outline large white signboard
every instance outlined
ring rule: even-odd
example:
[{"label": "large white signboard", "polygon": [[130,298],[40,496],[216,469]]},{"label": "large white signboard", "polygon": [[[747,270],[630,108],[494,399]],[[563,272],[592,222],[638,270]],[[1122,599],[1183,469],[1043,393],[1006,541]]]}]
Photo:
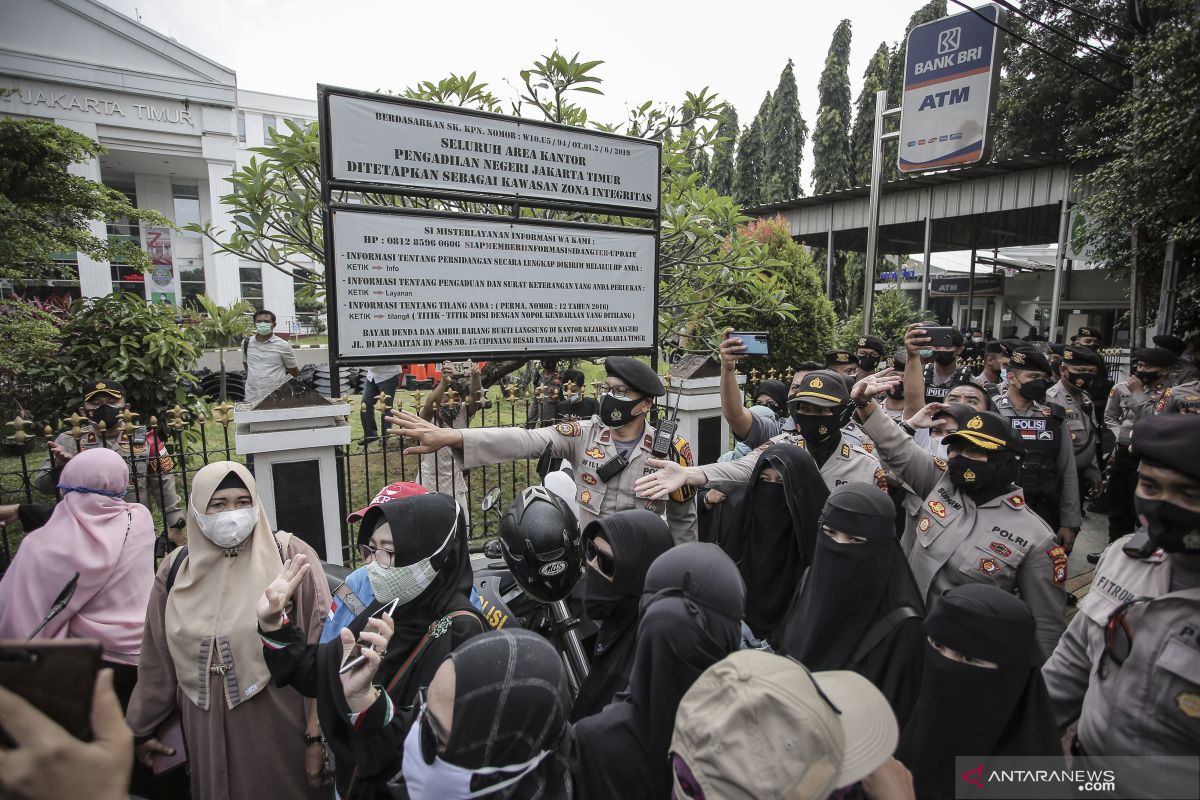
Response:
[{"label": "large white signboard", "polygon": [[403,189],[449,191],[533,201],[566,202],[596,207],[656,211],[659,198],[659,147],[653,142],[500,116],[406,102],[396,98],[379,99],[341,94],[326,87],[330,149],[329,180],[369,183]]},{"label": "large white signboard", "polygon": [[996,25],[1004,22],[1000,7],[993,4],[977,8],[978,13],[964,12],[915,27],[910,33],[907,42],[898,156],[900,172],[911,172],[965,165],[983,160],[986,148],[989,116],[994,100],[994,77],[998,74],[1003,39]]},{"label": "large white signboard", "polygon": [[375,213],[341,208],[332,210],[333,288],[336,297],[338,360],[358,359],[429,360],[435,357],[484,357],[556,351],[577,351],[589,353],[649,351],[655,344],[655,236],[650,231],[618,231],[514,221],[494,221],[458,216]]}]

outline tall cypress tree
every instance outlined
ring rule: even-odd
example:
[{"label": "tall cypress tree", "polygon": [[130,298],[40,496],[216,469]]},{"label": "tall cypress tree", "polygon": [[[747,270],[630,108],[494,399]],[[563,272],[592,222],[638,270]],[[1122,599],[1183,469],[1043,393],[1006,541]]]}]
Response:
[{"label": "tall cypress tree", "polygon": [[735,153],[739,131],[738,115],[733,105],[726,103],[717,130],[717,136],[725,140],[717,143],[714,147],[708,185],[722,195],[733,196],[735,191],[736,170]]},{"label": "tall cypress tree", "polygon": [[852,33],[850,20],[844,18],[835,30],[819,82],[819,110],[813,136],[813,189],[816,195],[847,188],[851,185],[852,168],[850,147],[851,93],[848,70]]},{"label": "tall cypress tree", "polygon": [[767,202],[766,183],[767,176],[765,159],[767,151],[765,145],[765,128],[769,118],[772,106],[772,95],[767,92],[757,114],[749,126],[744,128],[738,143],[734,198],[742,205],[755,205]]},{"label": "tall cypress tree", "polygon": [[692,160],[695,171],[699,176],[699,185],[704,186],[709,186],[711,171],[710,158],[706,149],[702,148],[698,148],[695,156]]},{"label": "tall cypress tree", "polygon": [[793,66],[790,58],[780,76],[779,83],[771,101],[769,116],[765,128],[764,150],[766,166],[765,202],[777,202],[800,197],[804,194],[801,184],[801,172],[803,155],[808,133],[807,124],[801,115]]},{"label": "tall cypress tree", "polygon": [[850,140],[852,167],[852,183],[856,186],[866,186],[870,179],[875,103],[876,92],[882,89],[887,78],[889,62],[889,51],[886,43],[881,42],[864,72],[862,88],[855,103],[856,113]]}]

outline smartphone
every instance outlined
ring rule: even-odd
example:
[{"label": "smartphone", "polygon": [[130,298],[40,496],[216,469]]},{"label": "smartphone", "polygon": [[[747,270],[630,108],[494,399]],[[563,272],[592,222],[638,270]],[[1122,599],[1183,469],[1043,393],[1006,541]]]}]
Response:
[{"label": "smartphone", "polygon": [[[362,653],[362,646],[356,643],[346,658],[339,670],[339,675],[344,674],[352,670],[365,661],[365,657]],[[398,604],[398,599],[395,599],[371,615],[371,618],[381,618],[384,614],[393,615]]]},{"label": "smartphone", "polygon": [[[66,640],[0,640],[0,685],[22,697],[76,738],[85,741],[92,740],[90,721],[95,681],[100,664],[101,645],[94,641],[70,639]],[[15,748],[15,743],[0,726],[0,747]]]},{"label": "smartphone", "polygon": [[954,346],[954,335],[955,331],[954,327],[933,326],[923,328],[926,336],[931,340],[926,345],[930,347],[943,346]]},{"label": "smartphone", "polygon": [[740,338],[745,349],[743,355],[750,356],[770,355],[769,337],[767,332],[745,332],[733,331],[728,334],[726,338]]}]

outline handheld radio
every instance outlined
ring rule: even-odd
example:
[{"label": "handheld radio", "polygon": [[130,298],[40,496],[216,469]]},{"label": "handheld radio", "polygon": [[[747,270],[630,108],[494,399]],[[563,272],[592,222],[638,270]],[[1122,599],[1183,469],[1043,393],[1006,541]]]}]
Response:
[{"label": "handheld radio", "polygon": [[[675,435],[678,429],[677,419],[679,400],[679,392],[677,392],[675,405],[671,412],[671,419],[663,419],[657,425],[651,448],[652,454],[659,459],[667,458],[670,454]],[[668,375],[667,380],[667,403],[670,408],[670,380]]]}]

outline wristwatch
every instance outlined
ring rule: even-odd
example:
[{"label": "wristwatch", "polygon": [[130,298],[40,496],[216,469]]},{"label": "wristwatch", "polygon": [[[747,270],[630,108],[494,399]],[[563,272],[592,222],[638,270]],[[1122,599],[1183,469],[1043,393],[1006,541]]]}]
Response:
[{"label": "wristwatch", "polygon": [[305,746],[310,746],[314,744],[323,744],[325,740],[324,736],[319,734],[315,736],[311,736],[306,733],[303,738]]}]

